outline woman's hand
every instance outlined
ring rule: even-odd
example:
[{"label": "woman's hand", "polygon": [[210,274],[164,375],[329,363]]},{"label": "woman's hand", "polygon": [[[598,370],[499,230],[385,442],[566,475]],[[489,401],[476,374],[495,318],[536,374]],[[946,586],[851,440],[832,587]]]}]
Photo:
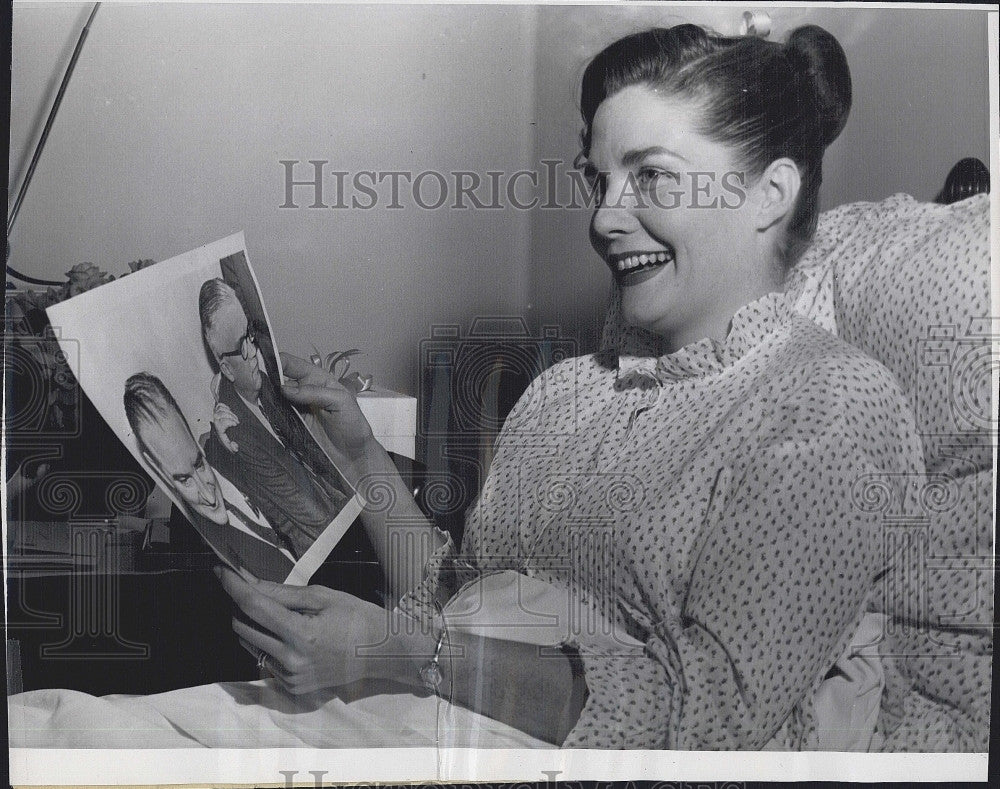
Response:
[{"label": "woman's hand", "polygon": [[234,453],[238,452],[239,448],[239,444],[227,436],[227,430],[240,424],[239,419],[227,405],[221,401],[216,403],[212,419],[212,425],[220,442],[229,452]]},{"label": "woman's hand", "polygon": [[217,572],[224,588],[252,624],[238,618],[233,618],[233,629],[252,654],[262,652],[267,656],[266,667],[288,692],[298,695],[347,684],[376,675],[372,661],[359,652],[359,647],[376,645],[384,641],[387,630],[387,611],[348,594],[320,586],[295,587],[254,579],[248,573],[246,580],[228,568],[219,568]]},{"label": "woman's hand", "polygon": [[283,352],[281,358],[284,374],[290,380],[281,387],[284,394],[293,404],[307,408],[313,419],[320,426],[327,441],[323,445],[342,472],[364,458],[373,445],[374,439],[370,425],[359,408],[355,394],[338,382],[334,376],[315,364]]},{"label": "woman's hand", "polygon": [[[319,586],[296,587],[262,581],[221,567],[217,572],[224,587],[251,623],[235,618],[232,626],[250,652],[267,656],[265,665],[288,692],[297,695],[350,684],[367,678],[385,678],[423,689],[419,671],[436,652],[437,635],[424,628],[407,628],[402,621],[387,618],[396,615],[350,595]],[[451,701],[515,727],[549,743],[561,744],[578,718],[587,694],[586,681],[566,655],[542,655],[537,645],[465,633],[454,627],[447,636],[448,650],[438,663],[444,677],[441,687]]]}]

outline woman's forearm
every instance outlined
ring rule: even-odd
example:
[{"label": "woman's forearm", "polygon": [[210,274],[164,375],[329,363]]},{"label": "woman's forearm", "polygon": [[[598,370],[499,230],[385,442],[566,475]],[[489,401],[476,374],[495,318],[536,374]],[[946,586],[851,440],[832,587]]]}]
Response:
[{"label": "woman's forearm", "polygon": [[443,678],[440,694],[460,705],[507,724],[546,742],[561,745],[579,717],[586,697],[586,687],[579,661],[574,652],[522,643],[466,634],[451,634],[448,652],[441,659]]},{"label": "woman's forearm", "polygon": [[386,580],[391,601],[395,603],[422,581],[425,564],[432,553],[445,543],[446,537],[428,522],[388,454],[378,442],[372,440],[353,464],[348,478],[366,503],[361,515],[362,522],[378,556]]},{"label": "woman's forearm", "polygon": [[432,552],[444,544],[446,538],[427,522],[385,450],[375,439],[370,425],[358,405],[356,395],[334,379],[333,375],[320,366],[288,354],[281,354],[282,368],[286,380],[281,389],[288,400],[309,413],[313,435],[347,482],[354,487],[366,502],[362,515],[362,522],[379,558],[389,589],[390,600],[394,603],[421,582],[426,562]]},{"label": "woman's forearm", "polygon": [[[586,686],[578,659],[572,651],[470,634],[452,629],[448,633],[438,659],[442,679],[437,691],[440,696],[473,711],[504,723],[546,742],[561,745],[578,718],[587,695]],[[436,644],[436,636],[425,632],[399,632],[389,638],[378,651],[385,657],[370,657],[370,670],[373,675],[390,678],[417,687],[423,687],[420,670],[431,660]]]}]

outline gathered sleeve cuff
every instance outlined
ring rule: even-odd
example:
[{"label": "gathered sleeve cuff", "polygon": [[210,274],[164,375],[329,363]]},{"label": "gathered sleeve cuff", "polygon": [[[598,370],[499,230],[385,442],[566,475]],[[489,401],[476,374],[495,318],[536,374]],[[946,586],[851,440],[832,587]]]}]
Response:
[{"label": "gathered sleeve cuff", "polygon": [[396,609],[407,616],[429,626],[438,621],[443,604],[442,597],[447,594],[447,581],[457,553],[453,538],[449,533],[439,532],[445,536],[445,542],[425,559],[421,582],[403,595],[396,605]]},{"label": "gathered sleeve cuff", "polygon": [[430,554],[425,561],[422,580],[418,585],[402,596],[395,608],[405,615],[420,622],[423,627],[441,629],[444,625],[441,611],[455,592],[471,579],[478,576],[478,572],[473,565],[461,556],[452,537],[449,533],[437,530],[445,539],[445,543]]}]

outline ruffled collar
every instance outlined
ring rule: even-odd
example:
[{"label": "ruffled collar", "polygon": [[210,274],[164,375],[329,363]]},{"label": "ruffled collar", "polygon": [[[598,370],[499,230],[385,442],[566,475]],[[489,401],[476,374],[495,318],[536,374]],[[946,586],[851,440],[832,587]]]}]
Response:
[{"label": "ruffled collar", "polygon": [[[722,342],[709,338],[698,340],[670,353],[664,351],[662,341],[653,334],[625,325],[621,318],[619,302],[614,297],[605,328],[603,346],[611,351],[617,348],[617,385],[625,386],[634,381],[653,380],[659,383],[686,378],[699,377],[721,372],[744,356],[791,315],[792,309],[789,296],[784,293],[772,292],[743,307],[734,314],[728,336]],[[617,318],[619,322],[617,328],[611,323]]]}]

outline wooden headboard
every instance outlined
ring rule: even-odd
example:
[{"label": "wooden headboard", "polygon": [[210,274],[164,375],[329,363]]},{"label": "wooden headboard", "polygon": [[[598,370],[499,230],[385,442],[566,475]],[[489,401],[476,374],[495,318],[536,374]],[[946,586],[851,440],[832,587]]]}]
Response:
[{"label": "wooden headboard", "polygon": [[951,169],[941,190],[935,198],[935,202],[942,204],[951,204],[980,193],[990,193],[990,178],[988,169],[982,161],[974,157],[969,157],[961,160]]}]

